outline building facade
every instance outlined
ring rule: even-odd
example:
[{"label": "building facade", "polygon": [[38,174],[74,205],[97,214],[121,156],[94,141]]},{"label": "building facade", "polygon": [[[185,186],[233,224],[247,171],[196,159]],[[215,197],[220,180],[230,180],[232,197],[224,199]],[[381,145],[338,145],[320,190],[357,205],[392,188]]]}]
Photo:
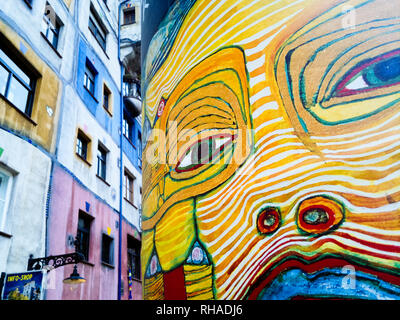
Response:
[{"label": "building facade", "polygon": [[[140,253],[141,239],[140,213],[141,207],[141,127],[137,118],[140,111],[140,89],[135,91],[123,76],[127,69],[122,62],[125,57],[119,48],[120,38],[120,18],[133,33],[124,37],[140,43],[140,34],[132,31],[139,30],[140,6],[137,2],[126,1],[122,4],[115,0],[69,1],[55,0],[7,1],[0,3],[1,66],[4,70],[0,80],[1,154],[0,163],[2,212],[0,216],[0,271],[6,273],[26,271],[29,255],[34,258],[72,253],[78,250],[85,258],[78,265],[79,274],[87,281],[77,287],[64,284],[63,280],[71,274],[73,266],[69,265],[51,270],[47,273],[48,283],[45,299],[141,299]],[[136,100],[130,105],[128,98]],[[75,238],[80,242],[75,248]],[[132,11],[139,16],[132,18]]]}]

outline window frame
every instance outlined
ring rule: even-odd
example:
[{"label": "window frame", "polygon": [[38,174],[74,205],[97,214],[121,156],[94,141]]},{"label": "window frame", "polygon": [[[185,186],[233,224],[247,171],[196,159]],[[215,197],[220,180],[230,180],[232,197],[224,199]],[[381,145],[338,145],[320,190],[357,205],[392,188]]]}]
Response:
[{"label": "window frame", "polygon": [[107,44],[107,39],[108,31],[101,20],[101,19],[99,15],[96,11],[92,3],[90,5],[89,19],[88,24],[88,28],[105,53],[106,52]]},{"label": "window frame", "polygon": [[[136,7],[134,6],[132,7],[131,7],[123,9],[123,24],[126,25],[135,24],[137,22],[136,19]],[[127,14],[130,18],[131,17],[133,16],[133,20],[131,20],[127,19]],[[131,14],[133,11],[133,15]]]},{"label": "window frame", "polygon": [[132,263],[135,267],[134,272],[131,273],[132,279],[136,280],[141,281],[141,245],[140,241],[133,237],[129,235],[127,237],[127,257],[128,259],[127,264],[127,268],[128,278],[129,276],[129,272],[132,268]]},{"label": "window frame", "polygon": [[110,89],[108,88],[106,84],[103,84],[103,107],[110,115],[112,112],[112,100],[111,102],[112,97],[112,93]]},{"label": "window frame", "polygon": [[[7,177],[7,183],[4,200],[4,205],[2,211],[1,213],[0,211],[0,232],[4,232],[6,228],[7,217],[10,205],[11,199],[12,190],[14,181],[14,176],[8,171],[0,167],[0,179],[2,175]],[[1,188],[1,181],[3,180],[0,180],[0,186]]]},{"label": "window frame", "polygon": [[137,138],[138,144],[138,164],[139,168],[142,168],[142,135],[141,131],[138,131],[138,140]]},{"label": "window frame", "polygon": [[[83,83],[84,88],[90,93],[93,98],[95,96],[96,86],[97,71],[92,67],[90,63],[86,59],[85,67]],[[90,84],[91,84],[91,88],[87,85]]]},{"label": "window frame", "polygon": [[135,184],[136,177],[131,173],[129,171],[126,167],[124,170],[124,196],[125,200],[126,200],[133,205],[134,205]]},{"label": "window frame", "polygon": [[[79,246],[80,246],[77,250],[78,252],[82,254],[87,262],[89,261],[90,253],[90,248],[91,230],[91,226],[94,219],[92,216],[85,212],[81,210],[79,210],[78,222],[77,231],[77,236],[79,240]],[[80,232],[87,235],[87,239],[86,244],[87,246],[85,251],[83,253],[82,248],[83,244],[80,237],[79,236]],[[81,219],[86,220],[89,226],[88,227],[86,231],[85,229],[80,227],[79,222]]]},{"label": "window frame", "polygon": [[[78,132],[76,138],[76,142],[75,153],[83,160],[87,162],[89,162],[89,152],[91,140],[82,130],[78,129]],[[79,150],[83,150],[82,148],[83,146],[80,147],[79,145],[79,141],[83,142],[86,146],[85,151],[85,155],[81,154],[79,151]]]},{"label": "window frame", "polygon": [[[114,238],[103,232],[102,234],[101,241],[101,257],[100,255],[101,261],[102,263],[110,266],[114,266]],[[107,261],[103,258],[105,257],[104,244],[104,239],[109,239],[107,240],[111,242],[108,243],[108,261]]]},{"label": "window frame", "polygon": [[[50,18],[46,17],[46,11],[43,16],[43,20],[42,23],[46,24],[42,26],[42,30],[44,26],[45,28],[46,29],[41,31],[44,36],[45,36],[49,43],[53,48],[57,50],[58,49],[59,39],[60,41],[61,30],[64,25],[58,15],[56,15],[54,10],[52,6],[47,2],[46,5],[46,9],[48,5],[54,11],[55,19],[55,23],[56,25],[54,26]],[[49,34],[51,31],[53,35],[53,39],[52,41],[50,37],[49,39]],[[56,39],[56,43],[54,43],[54,39]]]},{"label": "window frame", "polygon": [[[4,91],[4,93],[0,92],[0,96],[20,112],[29,118],[32,116],[33,103],[35,94],[37,81],[40,75],[32,69],[34,68],[28,66],[29,62],[22,58],[17,50],[9,44],[7,40],[1,35],[0,38],[0,67],[8,73]],[[17,81],[27,92],[26,102],[24,107],[19,107],[9,98],[10,88],[12,85],[12,81]],[[9,62],[5,61],[5,59],[2,54],[11,61]],[[22,78],[26,77],[29,83]]]},{"label": "window frame", "polygon": [[123,129],[122,127],[123,134],[125,137],[126,138],[131,142],[133,141],[133,133],[134,125],[133,120],[129,117],[128,113],[124,111],[123,116]]},{"label": "window frame", "polygon": [[[106,181],[107,175],[107,160],[109,151],[103,144],[99,143],[98,142],[97,155],[97,176],[103,180]],[[101,157],[100,155],[101,153]]]}]

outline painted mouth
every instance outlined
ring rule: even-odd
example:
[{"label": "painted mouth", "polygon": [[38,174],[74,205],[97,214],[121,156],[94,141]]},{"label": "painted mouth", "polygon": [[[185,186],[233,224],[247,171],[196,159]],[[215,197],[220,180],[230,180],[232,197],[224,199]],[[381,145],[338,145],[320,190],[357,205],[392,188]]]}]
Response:
[{"label": "painted mouth", "polygon": [[301,258],[295,258],[291,257],[268,271],[261,276],[251,289],[248,299],[273,300],[328,299],[356,299],[379,300],[396,300],[400,299],[400,273],[396,270],[387,270],[377,268],[373,268],[365,263],[345,259],[341,257],[327,257],[316,260],[311,263]]}]

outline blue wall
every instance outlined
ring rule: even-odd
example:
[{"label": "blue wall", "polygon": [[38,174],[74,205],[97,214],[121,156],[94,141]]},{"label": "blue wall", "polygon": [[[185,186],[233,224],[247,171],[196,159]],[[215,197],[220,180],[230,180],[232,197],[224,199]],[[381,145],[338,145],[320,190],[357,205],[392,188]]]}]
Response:
[{"label": "blue wall", "polygon": [[[79,46],[76,88],[79,95],[88,109],[95,117],[98,122],[110,135],[116,144],[119,146],[120,108],[120,90],[112,78],[107,69],[95,52],[82,38],[79,39]],[[138,135],[141,130],[141,125],[135,118],[132,130],[133,142],[123,137],[123,151],[136,168],[141,171],[138,157],[140,157]],[[87,60],[96,73],[95,86],[95,91],[93,97],[83,85]],[[112,94],[113,101],[112,116],[103,108],[103,84],[104,82]]]},{"label": "blue wall", "polygon": [[[94,51],[94,50],[89,47],[81,37],[79,44],[79,52],[77,76],[77,84],[76,82],[77,91],[79,95],[88,109],[95,117],[98,122],[111,136],[116,144],[119,145],[119,134],[120,110],[120,90],[108,72],[107,69]],[[97,74],[95,81],[95,91],[93,96],[89,93],[83,85],[84,81],[84,76],[86,65],[86,61],[89,61],[92,68],[94,68]],[[110,91],[111,91],[113,100],[112,117],[103,107],[103,84],[104,82]]]}]

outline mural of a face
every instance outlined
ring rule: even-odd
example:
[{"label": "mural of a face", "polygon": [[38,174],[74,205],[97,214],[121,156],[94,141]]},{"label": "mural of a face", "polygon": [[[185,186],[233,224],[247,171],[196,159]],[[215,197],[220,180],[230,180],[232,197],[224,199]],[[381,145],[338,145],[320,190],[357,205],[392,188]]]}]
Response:
[{"label": "mural of a face", "polygon": [[400,2],[383,0],[274,0],[176,1],[152,42],[145,67],[143,190],[143,229],[142,270],[144,277],[144,294],[146,299],[280,299],[337,297],[375,299],[400,298],[400,31]]}]

